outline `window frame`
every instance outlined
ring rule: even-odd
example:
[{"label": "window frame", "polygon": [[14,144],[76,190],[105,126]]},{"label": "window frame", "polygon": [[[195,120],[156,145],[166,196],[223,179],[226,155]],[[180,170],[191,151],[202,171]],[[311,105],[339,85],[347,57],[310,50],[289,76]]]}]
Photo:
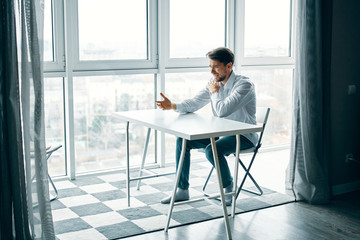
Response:
[{"label": "window frame", "polygon": [[53,61],[44,61],[44,72],[60,72],[65,70],[65,54],[64,31],[64,7],[63,0],[49,0],[52,4],[51,3],[52,19],[52,24],[53,32],[52,30],[53,46]]},{"label": "window frame", "polygon": [[68,38],[70,43],[73,47],[73,51],[70,52],[73,63],[72,63],[74,71],[84,71],[107,70],[148,69],[157,67],[157,55],[156,57],[157,47],[156,43],[157,41],[157,29],[156,25],[157,3],[151,0],[146,0],[147,10],[147,51],[148,59],[133,59],[125,60],[127,59],[115,60],[80,60],[79,55],[79,33],[78,4],[78,0],[65,0],[72,10],[72,20],[73,24],[68,25],[70,29],[66,32],[70,32],[74,33]]},{"label": "window frame", "polygon": [[238,69],[242,67],[251,66],[289,65],[295,65],[294,54],[294,32],[295,27],[294,22],[294,0],[290,0],[290,21],[289,25],[290,29],[289,34],[289,56],[285,57],[244,57],[245,49],[244,51],[245,43],[245,0],[238,0],[235,4],[235,11],[239,14],[235,14],[235,22],[239,24],[235,24],[235,32],[236,34],[235,39],[240,43],[235,45],[235,49],[238,60],[235,64]]}]

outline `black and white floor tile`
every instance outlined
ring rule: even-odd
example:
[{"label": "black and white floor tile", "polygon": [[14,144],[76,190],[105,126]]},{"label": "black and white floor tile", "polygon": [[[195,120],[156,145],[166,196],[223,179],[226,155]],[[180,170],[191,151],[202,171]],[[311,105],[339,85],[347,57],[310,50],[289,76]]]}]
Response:
[{"label": "black and white floor tile", "polygon": [[[124,171],[77,177],[74,181],[64,180],[56,180],[55,184],[59,192],[58,199],[51,202],[56,238],[60,240],[83,240],[116,239],[162,229],[165,226],[169,205],[160,204],[160,200],[169,195],[172,190],[175,176],[172,175],[142,180],[140,190],[136,190],[136,182],[131,182],[131,206],[127,207],[126,189],[125,180],[126,176]],[[218,200],[209,200],[181,205],[174,207],[172,218],[170,222],[170,227],[221,217],[223,212]],[[264,193],[261,197],[243,192],[239,195],[236,212],[242,212],[271,206],[293,201],[292,197],[264,188]],[[190,181],[191,186],[190,191],[191,198],[202,197],[203,194],[201,190],[209,170],[209,162],[192,163]],[[217,190],[216,179],[214,175],[209,183],[209,189]],[[160,171],[174,171],[174,166]],[[135,177],[137,173],[133,173]]]}]

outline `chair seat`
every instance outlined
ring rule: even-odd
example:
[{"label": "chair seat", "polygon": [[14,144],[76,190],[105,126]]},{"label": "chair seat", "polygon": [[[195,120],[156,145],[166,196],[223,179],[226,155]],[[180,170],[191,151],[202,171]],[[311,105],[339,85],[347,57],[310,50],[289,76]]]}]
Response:
[{"label": "chair seat", "polygon": [[[240,154],[249,153],[253,153],[255,151],[256,147],[252,147],[250,148],[241,150],[240,153]],[[205,153],[205,149],[204,148],[200,148],[199,150],[198,148],[198,152],[200,152]],[[235,156],[235,153],[231,153],[234,154]]]},{"label": "chair seat", "polygon": [[255,151],[256,147],[252,147],[252,148],[245,149],[240,151],[240,154],[247,153],[253,153]]}]

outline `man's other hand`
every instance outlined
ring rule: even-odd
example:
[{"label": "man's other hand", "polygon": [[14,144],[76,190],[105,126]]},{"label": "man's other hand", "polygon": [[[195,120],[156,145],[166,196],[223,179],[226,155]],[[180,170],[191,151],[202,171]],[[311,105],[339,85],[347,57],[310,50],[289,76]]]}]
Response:
[{"label": "man's other hand", "polygon": [[208,85],[208,88],[211,93],[212,94],[213,94],[219,91],[220,87],[220,86],[219,82],[217,82],[213,80],[211,80]]},{"label": "man's other hand", "polygon": [[171,102],[163,93],[160,93],[160,94],[163,99],[162,101],[155,101],[157,106],[161,109],[164,110],[169,110],[171,109],[176,110],[176,105]]}]

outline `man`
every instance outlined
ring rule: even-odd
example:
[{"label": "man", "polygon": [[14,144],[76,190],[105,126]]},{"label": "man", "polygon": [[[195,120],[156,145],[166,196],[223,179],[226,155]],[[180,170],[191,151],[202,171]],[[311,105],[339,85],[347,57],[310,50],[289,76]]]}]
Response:
[{"label": "man", "polygon": [[[163,99],[162,101],[156,101],[157,106],[164,110],[174,110],[181,113],[194,112],[203,107],[210,102],[213,114],[215,116],[248,123],[252,124],[256,124],[256,120],[255,116],[256,110],[256,99],[254,85],[248,78],[240,75],[236,75],[232,69],[234,62],[234,54],[229,48],[221,47],[206,53],[209,60],[209,64],[213,78],[208,82],[207,86],[198,93],[194,98],[186,100],[178,104],[172,103],[164,94],[160,93]],[[211,146],[210,139],[195,140],[187,141],[186,151],[182,170],[178,187],[174,201],[180,201],[189,200],[189,190],[190,150],[204,148],[206,157],[214,167],[214,160]],[[216,144],[222,180],[225,189],[225,193],[233,192],[233,180],[225,156],[235,152],[236,148],[236,135],[222,137],[216,140]],[[253,133],[240,136],[241,142],[241,149],[246,149],[255,146],[257,139],[257,134]],[[182,139],[178,138],[176,144],[176,167],[178,167],[182,146]],[[225,196],[226,205],[231,205],[232,200],[232,196]],[[170,203],[171,195],[160,202],[164,204]]]}]

